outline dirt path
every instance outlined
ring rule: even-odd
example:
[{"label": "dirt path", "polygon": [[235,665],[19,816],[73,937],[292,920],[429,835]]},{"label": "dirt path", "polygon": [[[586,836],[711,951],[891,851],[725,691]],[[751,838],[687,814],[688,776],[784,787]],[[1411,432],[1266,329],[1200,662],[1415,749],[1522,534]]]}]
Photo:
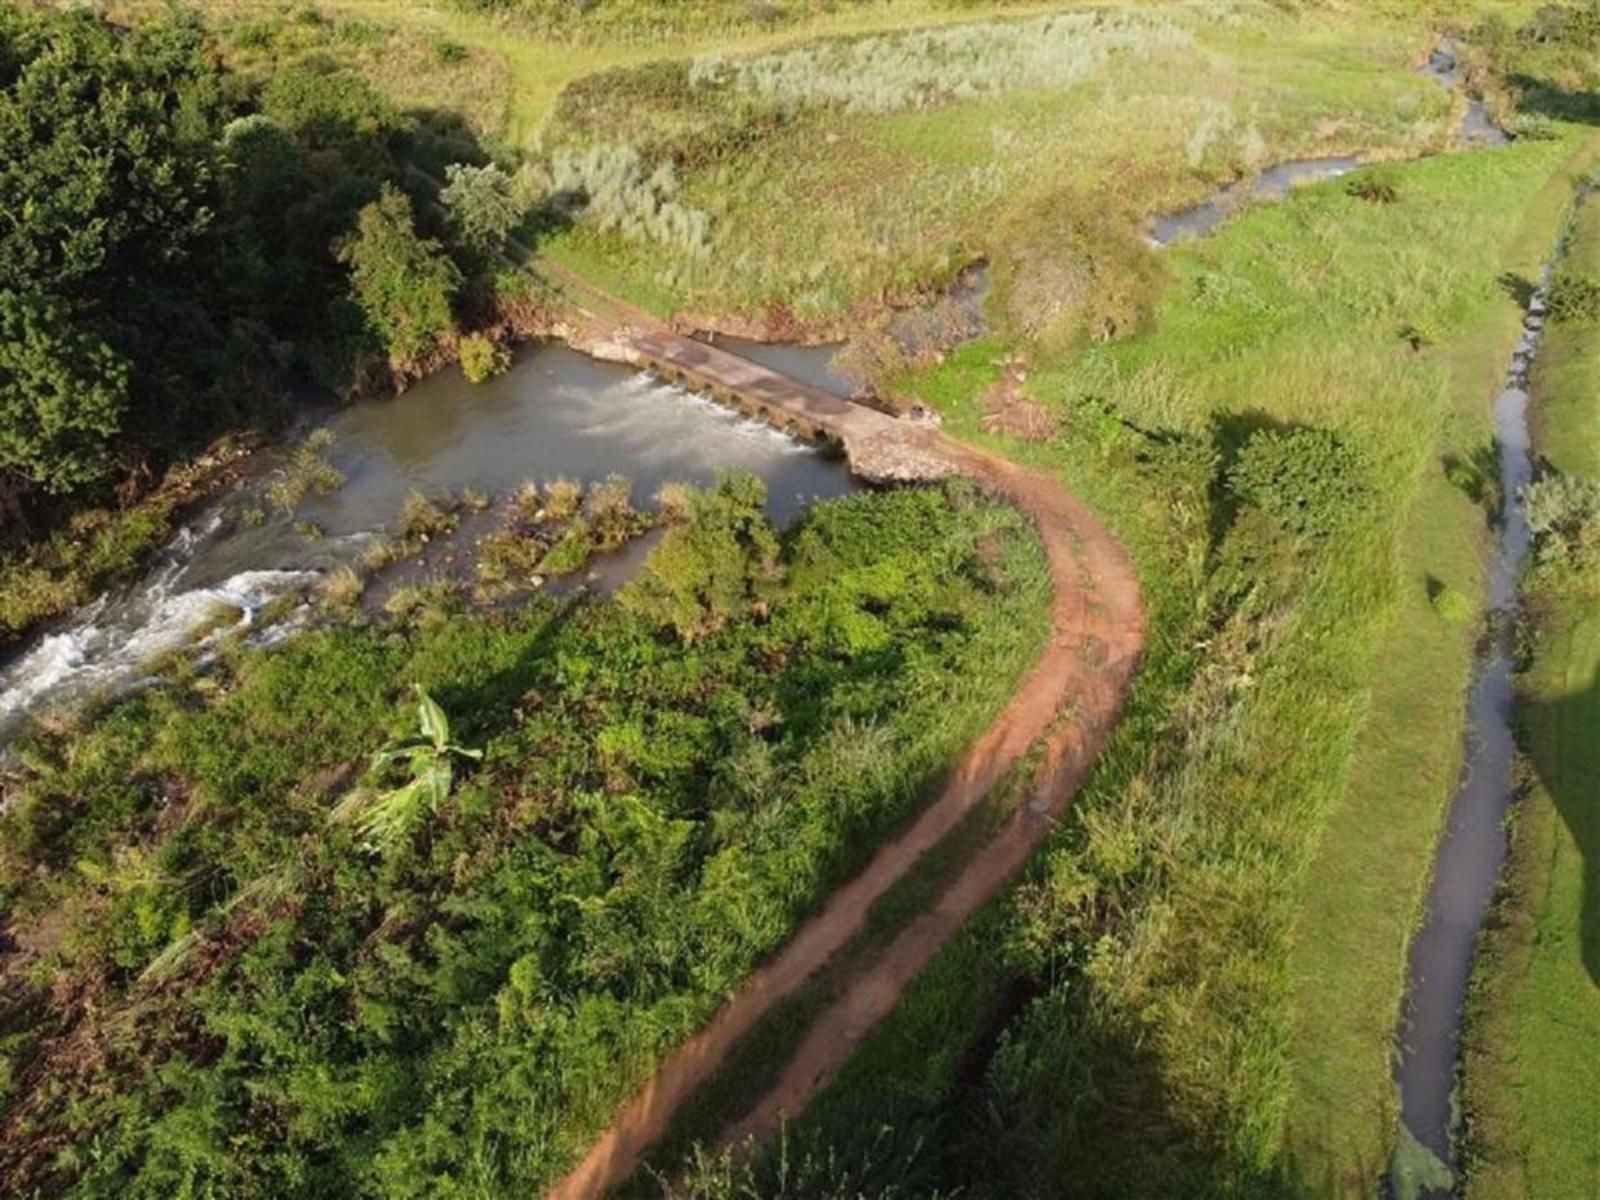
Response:
[{"label": "dirt path", "polygon": [[889,1012],[912,979],[973,913],[1021,867],[1083,780],[1119,716],[1143,643],[1143,613],[1136,576],[1126,553],[1089,509],[1054,479],[929,432],[907,432],[963,473],[1008,498],[1035,520],[1047,557],[1054,593],[1051,636],[1044,651],[1004,710],[952,771],[941,794],[901,836],[882,847],[862,873],[838,890],[775,957],[752,973],[705,1027],[666,1058],[650,1082],[619,1114],[577,1167],[548,1194],[554,1200],[596,1198],[634,1173],[645,1150],[665,1132],[680,1105],[721,1066],[730,1048],[773,1008],[814,974],[860,930],[872,906],[972,810],[1036,743],[1046,738],[1043,760],[1026,803],[969,862],[936,903],[847,981],[839,999],[818,1017],[774,1086],[747,1115],[724,1132],[725,1140],[767,1135],[830,1080],[870,1029]]}]

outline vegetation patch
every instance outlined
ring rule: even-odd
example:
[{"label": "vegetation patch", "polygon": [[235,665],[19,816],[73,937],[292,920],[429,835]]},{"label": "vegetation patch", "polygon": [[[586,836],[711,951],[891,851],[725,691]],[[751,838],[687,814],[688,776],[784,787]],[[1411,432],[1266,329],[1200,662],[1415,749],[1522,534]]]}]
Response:
[{"label": "vegetation patch", "polygon": [[216,668],[134,696],[68,730],[39,730],[22,745],[0,807],[0,897],[8,930],[60,927],[56,946],[4,981],[11,996],[0,1169],[8,1191],[70,1190],[167,1197],[180,1192],[429,1195],[472,1187],[535,1194],[580,1151],[622,1098],[915,807],[1010,692],[1046,635],[1050,594],[1042,552],[1024,517],[962,485],[828,501],[780,537],[762,521],[760,487],[736,479],[685,499],[683,519],[618,600],[540,598],[518,612],[413,626],[335,626],[267,651],[230,652]]},{"label": "vegetation patch", "polygon": [[[1592,784],[1600,771],[1600,561],[1595,548],[1600,479],[1600,362],[1596,356],[1591,323],[1555,322],[1547,329],[1532,381],[1532,423],[1540,476],[1521,498],[1536,544],[1523,581],[1524,626],[1518,640],[1525,658],[1518,682],[1518,739],[1523,758],[1508,867],[1478,957],[1465,1034],[1463,1091],[1467,1196],[1479,1200],[1529,1196],[1580,1197],[1600,1185],[1600,1162],[1592,1132],[1600,1130],[1599,1077],[1584,1049],[1600,1036],[1600,831]],[[1600,212],[1590,199],[1577,212],[1567,262],[1575,273],[1600,269]]]}]

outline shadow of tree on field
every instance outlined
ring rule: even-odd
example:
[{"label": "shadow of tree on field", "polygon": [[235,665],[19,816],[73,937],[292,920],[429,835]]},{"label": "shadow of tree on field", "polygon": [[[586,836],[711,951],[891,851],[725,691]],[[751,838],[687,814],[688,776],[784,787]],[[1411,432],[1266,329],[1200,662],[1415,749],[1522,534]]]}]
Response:
[{"label": "shadow of tree on field", "polygon": [[1465,453],[1448,453],[1441,457],[1440,464],[1447,481],[1467,498],[1470,502],[1484,511],[1486,522],[1490,528],[1496,527],[1502,515],[1504,499],[1500,482],[1499,451],[1497,443],[1491,441],[1477,445]]},{"label": "shadow of tree on field", "polygon": [[1582,896],[1577,932],[1582,960],[1592,982],[1600,986],[1600,669],[1585,688],[1550,701],[1524,700],[1520,715],[1522,739],[1528,758],[1561,817],[1583,861]]},{"label": "shadow of tree on field", "polygon": [[1600,92],[1568,89],[1548,80],[1527,74],[1513,74],[1509,81],[1519,94],[1518,108],[1522,111],[1536,113],[1553,119],[1588,124],[1600,124]]},{"label": "shadow of tree on field", "polygon": [[1537,284],[1520,273],[1507,271],[1498,276],[1496,282],[1503,292],[1517,303],[1519,307],[1526,311],[1537,291]]}]

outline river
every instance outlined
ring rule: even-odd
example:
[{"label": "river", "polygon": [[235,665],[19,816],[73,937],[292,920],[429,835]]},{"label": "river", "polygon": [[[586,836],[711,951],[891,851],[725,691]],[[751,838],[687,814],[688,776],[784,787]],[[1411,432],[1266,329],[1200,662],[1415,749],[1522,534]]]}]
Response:
[{"label": "river", "polygon": [[[508,374],[473,387],[453,367],[390,399],[362,402],[332,413],[323,424],[335,437],[328,456],[346,480],[333,494],[306,499],[294,517],[322,531],[312,538],[261,498],[262,480],[243,485],[195,512],[138,580],[105,595],[22,648],[0,671],[0,744],[30,716],[138,684],[153,658],[186,644],[225,611],[246,627],[277,597],[303,591],[331,568],[353,561],[394,522],[409,491],[435,494],[472,488],[492,496],[560,475],[587,483],[617,472],[631,480],[635,504],[647,504],[660,484],[671,481],[709,483],[723,470],[749,471],[767,483],[769,516],[787,525],[814,499],[845,494],[856,487],[843,464],[780,432],[626,367],[599,362],[561,346],[543,345],[522,351]],[[616,579],[601,563],[600,579]],[[250,510],[265,520],[241,519]]]}]

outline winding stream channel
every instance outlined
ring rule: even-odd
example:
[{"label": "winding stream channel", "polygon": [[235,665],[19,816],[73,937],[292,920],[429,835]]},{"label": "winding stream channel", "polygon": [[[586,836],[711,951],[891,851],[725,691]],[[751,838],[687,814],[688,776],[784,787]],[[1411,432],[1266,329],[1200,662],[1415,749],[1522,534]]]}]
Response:
[{"label": "winding stream channel", "polygon": [[[1520,338],[1494,408],[1500,486],[1505,508],[1488,566],[1489,632],[1481,645],[1468,698],[1464,758],[1459,783],[1436,854],[1425,919],[1410,948],[1407,993],[1397,1038],[1396,1078],[1405,1130],[1452,1173],[1459,1167],[1454,1143],[1459,1121],[1456,1099],[1463,1015],[1479,934],[1495,891],[1507,851],[1505,823],[1513,798],[1516,753],[1514,635],[1520,607],[1519,582],[1532,537],[1518,495],[1533,477],[1528,420],[1528,380],[1544,329],[1546,291],[1562,250],[1559,244],[1530,300]],[[1416,1181],[1390,1180],[1397,1194],[1409,1195]],[[1419,1195],[1446,1198],[1451,1191],[1423,1187]]]}]

